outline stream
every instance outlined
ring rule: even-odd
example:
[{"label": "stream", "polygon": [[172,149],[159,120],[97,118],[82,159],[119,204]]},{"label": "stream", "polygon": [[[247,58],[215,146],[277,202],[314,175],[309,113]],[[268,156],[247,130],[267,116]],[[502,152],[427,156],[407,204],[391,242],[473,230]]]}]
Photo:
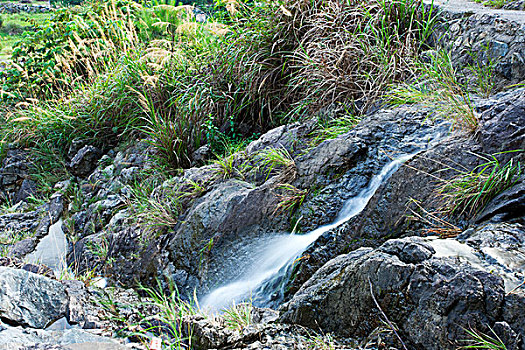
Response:
[{"label": "stream", "polygon": [[249,299],[257,306],[268,306],[271,301],[282,300],[284,293],[284,285],[293,269],[295,262],[307,248],[323,234],[341,225],[360,213],[365,207],[380,185],[384,182],[400,167],[402,163],[411,158],[415,154],[410,154],[398,158],[385,165],[380,173],[372,177],[367,187],[354,197],[347,200],[333,223],[322,226],[306,234],[289,234],[276,236],[261,245],[256,245],[258,251],[252,253],[256,256],[251,267],[235,281],[224,285],[212,291],[202,299],[201,306],[213,310],[218,310]]},{"label": "stream", "polygon": [[26,256],[25,260],[30,263],[46,265],[54,271],[56,277],[60,277],[60,275],[66,268],[67,240],[62,228],[62,218],[49,227],[48,235],[41,239],[34,251]]}]

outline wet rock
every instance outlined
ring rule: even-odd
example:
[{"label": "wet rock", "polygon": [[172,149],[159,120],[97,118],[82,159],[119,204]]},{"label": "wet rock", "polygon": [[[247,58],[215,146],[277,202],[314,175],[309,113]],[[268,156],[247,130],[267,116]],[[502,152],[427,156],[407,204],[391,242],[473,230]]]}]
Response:
[{"label": "wet rock", "polygon": [[86,145],[80,149],[72,159],[69,166],[72,173],[77,176],[84,177],[88,175],[96,168],[98,160],[99,160],[102,154],[101,150],[95,147],[90,145]]},{"label": "wet rock", "polygon": [[481,142],[486,153],[491,154],[510,151],[521,150],[518,154],[514,153],[506,154],[507,158],[512,156],[521,155],[522,158],[525,147],[525,89],[518,89],[507,93],[503,93],[495,96],[491,99],[492,103],[490,107],[481,114],[480,129]]},{"label": "wet rock", "polygon": [[523,216],[525,212],[525,181],[522,180],[511,188],[503,192],[492,200],[475,219],[475,222],[478,223],[489,220],[499,222],[517,220],[523,221]]},{"label": "wet rock", "polygon": [[[205,317],[201,315],[190,316],[184,317],[182,321],[183,325],[182,329],[192,337],[192,347],[199,350],[212,349],[236,349],[240,350],[259,349],[317,349],[322,347],[311,341],[312,335],[309,330],[301,327],[270,323],[265,323],[263,318],[262,322],[253,318],[251,324],[241,329],[232,329],[228,327],[224,320],[220,317]],[[329,349],[354,349],[354,347],[346,346],[333,339]],[[270,314],[268,310],[266,311],[254,308],[251,315]],[[275,315],[275,311],[271,313]]]},{"label": "wet rock", "polygon": [[[249,267],[245,259],[250,259],[249,250],[241,251],[236,249],[254,243],[256,239],[260,239],[271,234],[274,230],[281,231],[288,228],[288,224],[282,216],[274,215],[279,199],[274,192],[275,188],[281,183],[285,183],[284,178],[276,178],[255,189],[251,184],[238,180],[228,180],[219,184],[203,196],[195,201],[169,243],[170,258],[175,270],[181,270],[202,280],[202,288],[235,278],[243,272],[243,267]],[[194,286],[187,286],[190,292]],[[198,250],[199,255],[194,254]]]},{"label": "wet rock", "polygon": [[4,319],[17,324],[26,325],[36,328],[43,328],[57,319],[65,315],[67,304],[67,297],[63,287],[59,282],[46,277],[22,270],[5,267],[0,267],[0,313]]},{"label": "wet rock", "polygon": [[[502,279],[487,272],[474,268],[467,263],[450,258],[440,258],[428,257],[433,251],[432,247],[415,238],[391,241],[377,249],[361,248],[346,255],[342,255],[330,261],[309,280],[284,307],[281,320],[347,336],[365,337],[381,324],[382,317],[374,298],[390,320],[398,326],[402,337],[413,349],[456,349],[456,340],[467,338],[464,329],[471,327],[482,330],[494,326],[502,310],[505,294]],[[404,247],[416,255],[416,259],[404,251]]]},{"label": "wet rock", "polygon": [[[379,188],[366,207],[360,214],[345,224],[324,234],[304,253],[294,272],[294,278],[289,287],[290,293],[294,292],[319,268],[329,260],[336,256],[364,246],[376,247],[389,238],[405,235],[426,235],[431,230],[442,227],[443,223],[432,219],[426,213],[438,213],[443,203],[436,194],[439,186],[446,180],[458,175],[458,169],[473,169],[485,161],[480,155],[503,151],[494,145],[520,146],[521,138],[515,132],[521,127],[517,124],[518,113],[512,112],[524,102],[520,97],[525,88],[497,95],[495,98],[478,101],[478,105],[486,111],[484,122],[481,126],[479,135],[486,135],[486,139],[475,139],[461,133],[453,133],[432,145],[429,149],[416,155],[388,179],[390,180]],[[522,220],[521,184],[502,194],[485,208],[479,219],[470,216],[442,217],[445,221],[460,227],[466,227],[469,222],[480,222],[494,217],[494,221],[501,221],[505,219]],[[334,199],[325,200],[324,189],[316,201],[312,199],[312,203],[321,202],[312,207],[307,201],[300,212],[326,213],[334,208],[341,208]],[[339,195],[339,192],[353,193],[344,186],[345,176],[340,180],[329,185],[325,189],[338,188],[337,192],[331,192],[335,198],[345,198],[346,194]],[[502,165],[512,156],[520,160],[525,152],[515,152],[498,155]],[[353,166],[349,173],[356,169],[361,176],[373,167],[364,162],[365,167],[359,164]],[[498,131],[483,132],[495,128],[503,132],[498,136]],[[356,176],[350,178],[358,189]],[[381,135],[381,131],[375,131],[373,135]],[[396,144],[400,146],[404,144],[398,140]],[[408,135],[417,135],[412,130]],[[302,220],[308,219],[307,213]]]}]

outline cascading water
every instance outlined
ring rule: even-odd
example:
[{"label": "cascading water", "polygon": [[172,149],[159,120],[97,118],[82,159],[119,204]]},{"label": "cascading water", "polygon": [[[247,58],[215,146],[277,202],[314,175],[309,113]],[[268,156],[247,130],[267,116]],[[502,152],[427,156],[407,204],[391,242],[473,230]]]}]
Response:
[{"label": "cascading water", "polygon": [[231,305],[233,303],[252,298],[255,304],[262,306],[267,305],[274,294],[282,294],[279,288],[283,285],[282,281],[288,276],[293,267],[294,261],[314,242],[324,233],[339,226],[358,214],[363,210],[380,185],[394,173],[402,163],[413,156],[413,154],[400,157],[386,165],[379,174],[373,176],[367,187],[356,196],[347,200],[334,222],[320,227],[306,234],[292,234],[275,236],[264,244],[258,247],[258,256],[253,261],[252,267],[235,281],[214,290],[203,298],[201,305],[207,308],[218,310]]},{"label": "cascading water", "polygon": [[43,264],[54,270],[55,274],[58,278],[60,274],[66,267],[67,240],[62,228],[62,218],[59,221],[49,227],[49,233],[39,242],[34,251],[24,258],[28,262],[38,264]]}]

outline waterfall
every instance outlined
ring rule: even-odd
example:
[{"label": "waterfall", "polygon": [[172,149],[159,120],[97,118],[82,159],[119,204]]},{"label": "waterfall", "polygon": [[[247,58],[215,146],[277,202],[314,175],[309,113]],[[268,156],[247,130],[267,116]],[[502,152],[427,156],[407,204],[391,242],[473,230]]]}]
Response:
[{"label": "waterfall", "polygon": [[252,253],[258,256],[253,261],[252,267],[235,281],[229,283],[214,290],[203,298],[201,303],[202,307],[218,310],[244,300],[252,298],[254,303],[262,306],[267,305],[273,294],[277,293],[282,296],[282,290],[283,280],[288,277],[293,267],[295,260],[300,257],[303,252],[324,233],[336,228],[361,212],[382,183],[390,177],[400,166],[403,162],[411,158],[413,154],[400,157],[384,166],[380,173],[372,177],[367,187],[354,197],[348,199],[333,223],[322,226],[306,234],[295,234],[279,235],[256,247],[258,251]]},{"label": "waterfall", "polygon": [[26,262],[45,265],[52,269],[57,277],[59,277],[61,272],[68,267],[66,265],[67,240],[62,228],[63,221],[61,219],[49,227],[48,235],[41,239],[34,251],[25,257]]}]

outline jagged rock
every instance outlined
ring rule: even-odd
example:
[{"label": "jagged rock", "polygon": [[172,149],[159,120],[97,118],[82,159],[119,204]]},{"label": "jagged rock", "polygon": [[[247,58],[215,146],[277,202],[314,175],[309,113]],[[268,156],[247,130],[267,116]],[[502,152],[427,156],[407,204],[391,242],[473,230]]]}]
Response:
[{"label": "jagged rock", "polygon": [[[360,214],[348,222],[324,234],[304,253],[303,257],[296,266],[294,278],[289,287],[290,295],[295,291],[319,268],[329,260],[336,256],[364,246],[377,246],[389,238],[405,235],[421,235],[442,224],[431,219],[427,222],[419,218],[428,217],[424,212],[431,213],[438,212],[443,203],[436,194],[438,188],[443,181],[459,174],[459,169],[472,169],[487,161],[481,156],[502,150],[494,145],[520,146],[521,138],[516,133],[520,129],[518,111],[525,106],[525,89],[518,90],[500,94],[496,97],[477,102],[485,112],[479,133],[480,138],[470,138],[461,133],[454,133],[438,142],[429,149],[416,155],[388,179],[390,180],[379,188],[366,207]],[[489,204],[480,219],[464,215],[463,217],[446,217],[445,220],[464,228],[471,222],[491,219],[492,215],[523,217],[521,196],[519,186],[499,196],[497,200]],[[323,196],[319,196],[322,201],[310,211],[324,213],[330,208],[337,208],[333,200],[325,201]],[[519,159],[524,156],[525,152],[515,152],[498,155],[503,165],[511,155]],[[496,124],[498,130],[509,130],[498,135],[496,131],[484,132],[485,128],[492,130]],[[302,213],[308,211],[310,205],[307,201],[303,206]],[[359,170],[358,175],[367,171],[358,165],[353,167]],[[339,181],[327,188],[340,186],[345,182]],[[342,192],[348,187],[340,187]],[[335,197],[345,197],[336,193]]]},{"label": "jagged rock", "polygon": [[74,349],[83,350],[95,349],[106,350],[123,350],[128,348],[120,344],[114,339],[100,336],[81,329],[70,329],[57,331],[53,331],[37,329],[26,329],[19,327],[13,327],[0,323],[0,349],[11,350],[76,350]]},{"label": "jagged rock", "polygon": [[[231,278],[241,272],[242,265],[238,259],[250,258],[237,252],[237,248],[257,237],[261,238],[265,233],[263,227],[274,228],[282,228],[283,224],[279,225],[280,218],[271,214],[277,209],[278,199],[272,191],[279,182],[272,182],[255,189],[251,184],[237,180],[230,180],[220,184],[195,202],[191,208],[169,244],[170,260],[178,271],[172,271],[180,277],[180,269],[194,276],[207,276],[205,283],[213,284],[225,279]],[[197,251],[202,251],[204,255],[200,256],[191,253]],[[222,262],[227,262],[233,269],[222,266]],[[189,293],[196,286],[188,286]]]},{"label": "jagged rock", "polygon": [[525,78],[525,70],[523,52],[525,45],[524,35],[525,31],[525,17],[522,12],[501,10],[466,0],[455,0],[451,1],[443,0],[425,0],[426,4],[433,9],[434,13],[439,12],[438,24],[434,29],[431,45],[444,47],[450,55],[452,63],[468,78],[469,84],[476,82],[476,74],[473,70],[468,68],[469,65],[481,69],[490,69],[490,78],[494,85],[495,90],[503,90],[508,86],[522,82]]},{"label": "jagged rock", "polygon": [[264,134],[259,138],[248,145],[246,149],[246,153],[253,154],[266,148],[283,148],[292,151],[296,146],[297,142],[307,134],[312,131],[313,127],[312,123],[306,123],[302,124],[298,123],[284,125],[273,129]]},{"label": "jagged rock", "polygon": [[210,159],[213,154],[211,147],[209,145],[205,145],[200,147],[192,154],[192,162],[195,166],[199,166],[204,165],[206,161]]},{"label": "jagged rock", "polygon": [[521,154],[516,152],[505,154],[507,158],[518,156],[525,160],[524,152],[525,148],[525,89],[521,88],[507,93],[502,93],[491,98],[487,103],[492,106],[484,111],[481,115],[480,125],[481,143],[486,154],[495,154],[499,152],[506,152],[510,151],[521,150]]},{"label": "jagged rock", "polygon": [[37,184],[33,181],[29,179],[24,179],[15,197],[15,203],[17,203],[21,201],[27,201],[27,199],[31,197],[36,195],[38,190]]},{"label": "jagged rock", "polygon": [[102,154],[102,153],[99,149],[91,145],[87,145],[82,147],[72,159],[69,166],[72,173],[77,176],[84,177],[90,174],[96,167],[98,161]]},{"label": "jagged rock", "polygon": [[503,9],[509,10],[524,11],[525,9],[525,1],[521,0],[509,0],[505,2],[503,6]]},{"label": "jagged rock", "polygon": [[49,278],[55,278],[53,270],[48,267],[44,265],[27,263],[19,259],[10,257],[4,257],[0,259],[0,266],[6,267],[10,267],[27,271],[33,273],[42,275]]},{"label": "jagged rock", "polygon": [[35,239],[31,237],[17,242],[9,248],[8,255],[8,257],[18,258],[22,258],[30,253],[36,248],[37,244],[36,239]]},{"label": "jagged rock", "polygon": [[[317,344],[307,341],[311,340],[311,335],[305,328],[266,322],[267,317],[257,318],[257,316],[266,315],[272,320],[277,316],[275,311],[266,309],[253,308],[252,313],[252,321],[250,325],[241,329],[230,329],[221,317],[204,317],[200,315],[187,316],[182,319],[183,326],[182,328],[186,334],[192,338],[192,347],[199,350],[216,349],[239,349],[237,350],[262,349],[282,350],[289,349],[315,349],[319,348]],[[334,340],[329,349],[354,349],[354,347],[349,347],[339,343]]]},{"label": "jagged rock", "polygon": [[26,152],[22,150],[13,149],[9,149],[2,161],[2,165],[0,168],[0,195],[6,199],[14,201],[16,195],[25,179],[27,179],[28,175],[29,165],[28,156]]},{"label": "jagged rock", "polygon": [[3,319],[17,324],[26,325],[36,328],[43,328],[59,318],[65,315],[67,304],[67,296],[61,283],[43,276],[22,270],[5,267],[0,267],[0,313]]},{"label": "jagged rock", "polygon": [[505,294],[503,280],[499,277],[473,267],[467,262],[450,258],[439,258],[431,257],[435,252],[433,248],[416,238],[389,241],[377,249],[362,248],[333,259],[315,273],[283,308],[282,321],[299,324],[316,329],[320,328],[325,332],[335,332],[343,336],[366,336],[382,323],[382,316],[374,301],[374,297],[389,320],[397,325],[403,339],[414,349],[456,349],[458,340],[466,338],[465,329],[473,328],[487,331],[487,326],[493,327],[503,309]]},{"label": "jagged rock", "polygon": [[[511,333],[508,329],[506,333],[512,337],[512,332],[517,333],[516,341],[519,345],[521,339],[521,346],[520,350],[525,350],[525,314],[523,311],[523,305],[525,305],[525,292],[522,290],[516,290],[506,296],[503,308],[502,318],[513,328]],[[512,349],[511,347],[508,347],[508,349]],[[507,343],[510,346],[511,344]]]}]

